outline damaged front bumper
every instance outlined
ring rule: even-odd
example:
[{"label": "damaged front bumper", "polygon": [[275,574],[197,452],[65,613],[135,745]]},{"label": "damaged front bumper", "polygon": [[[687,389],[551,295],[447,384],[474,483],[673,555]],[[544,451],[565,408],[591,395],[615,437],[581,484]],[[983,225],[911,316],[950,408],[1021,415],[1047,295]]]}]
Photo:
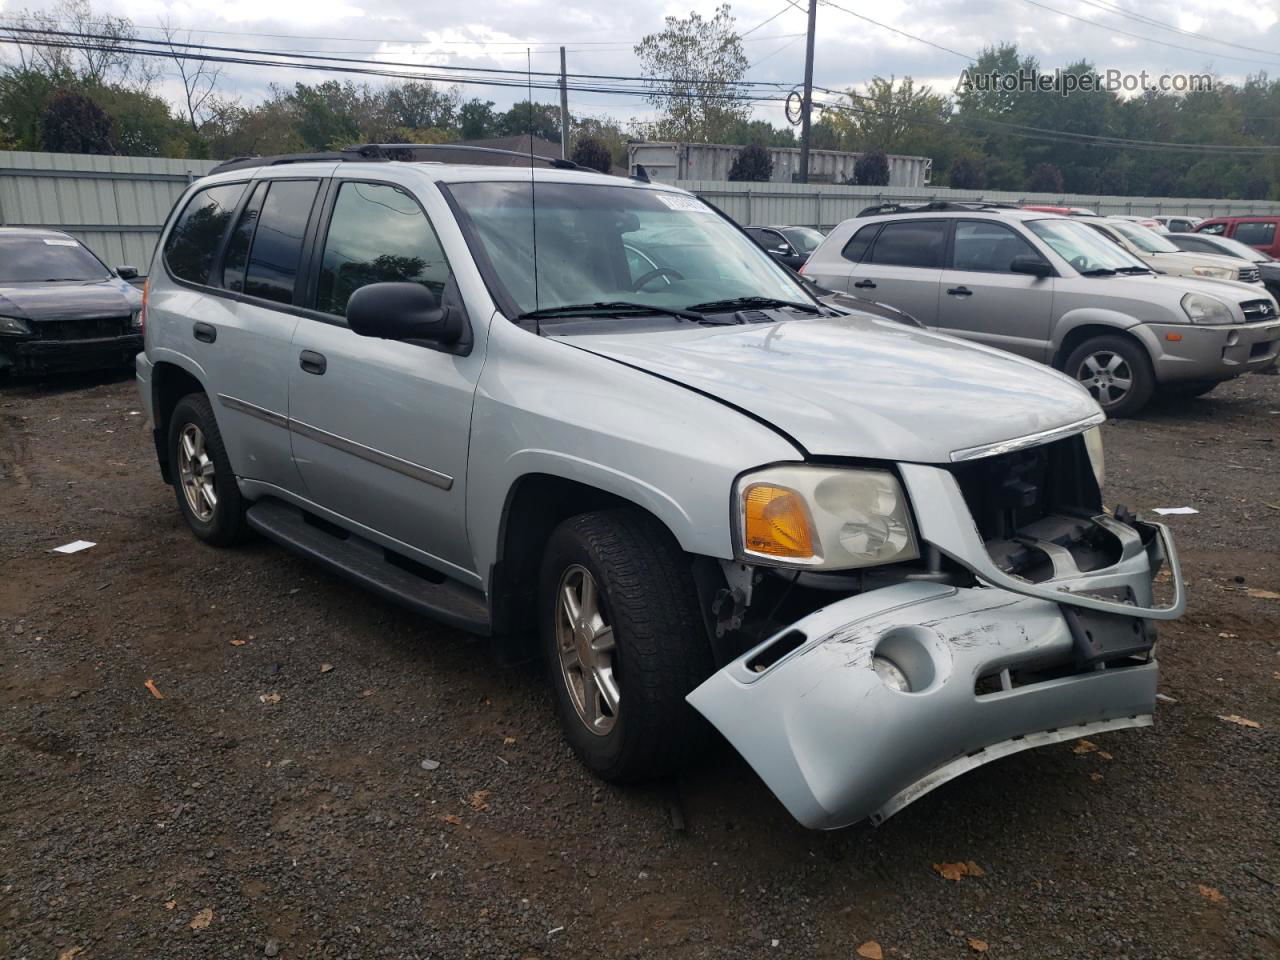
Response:
[{"label": "damaged front bumper", "polygon": [[[907,582],[842,599],[799,620],[717,672],[687,698],[734,745],[798,821],[811,828],[839,828],[869,817],[877,824],[936,787],[977,766],[1013,752],[1109,730],[1150,725],[1155,703],[1157,672],[1150,621],[1177,618],[1186,605],[1176,556],[1167,529],[1160,524],[1123,524],[1103,515],[1092,519],[1123,544],[1118,561],[1104,569],[1080,572],[1064,562],[1051,580],[1035,584],[1006,574],[995,565],[971,520],[954,477],[944,469],[904,464],[900,469],[916,511],[921,539],[969,569],[981,585],[963,588],[930,582]],[[1152,582],[1167,559],[1175,596],[1167,606],[1154,607]],[[872,666],[875,656],[891,661],[906,677],[907,692],[887,684]]]}]

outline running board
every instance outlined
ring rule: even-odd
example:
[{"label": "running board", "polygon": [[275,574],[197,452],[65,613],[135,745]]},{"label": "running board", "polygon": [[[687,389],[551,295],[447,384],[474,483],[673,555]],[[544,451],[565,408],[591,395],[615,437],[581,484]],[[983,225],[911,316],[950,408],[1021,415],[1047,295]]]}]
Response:
[{"label": "running board", "polygon": [[[250,527],[287,548],[317,561],[336,573],[398,604],[454,627],[483,636],[490,635],[491,625],[487,603],[483,594],[367,540],[325,521],[310,521],[302,510],[275,499],[267,498],[256,502],[247,510],[247,521]],[[421,569],[425,575],[414,573],[413,568]],[[393,561],[391,557],[401,559],[403,566]]]}]

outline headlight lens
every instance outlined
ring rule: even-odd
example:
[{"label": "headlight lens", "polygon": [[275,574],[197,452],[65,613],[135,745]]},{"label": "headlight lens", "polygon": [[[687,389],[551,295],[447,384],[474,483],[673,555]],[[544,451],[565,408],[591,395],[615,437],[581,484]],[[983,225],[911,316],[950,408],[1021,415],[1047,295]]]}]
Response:
[{"label": "headlight lens", "polygon": [[1192,273],[1197,276],[1218,279],[1225,279],[1229,280],[1238,278],[1238,272],[1226,267],[1204,266],[1197,266],[1192,268]]},{"label": "headlight lens", "polygon": [[1193,324],[1227,324],[1235,321],[1229,308],[1226,304],[1214,297],[1199,293],[1188,293],[1182,299],[1181,303],[1184,311]]},{"label": "headlight lens", "polygon": [[1095,426],[1086,431],[1083,436],[1090,463],[1100,491],[1105,483],[1105,463],[1103,439],[1100,426]]},{"label": "headlight lens", "polygon": [[33,332],[27,322],[19,318],[0,316],[0,335],[25,336],[29,335]]},{"label": "headlight lens", "polygon": [[904,492],[895,476],[887,470],[801,466],[777,466],[740,477],[735,492],[735,515],[738,525],[738,543],[743,560],[781,565],[837,570],[879,565],[913,559],[920,555]]}]

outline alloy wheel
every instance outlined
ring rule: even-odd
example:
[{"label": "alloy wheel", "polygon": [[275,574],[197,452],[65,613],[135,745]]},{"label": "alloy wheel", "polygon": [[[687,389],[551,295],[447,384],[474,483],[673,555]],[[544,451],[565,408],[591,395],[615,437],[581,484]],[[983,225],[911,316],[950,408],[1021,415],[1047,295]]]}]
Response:
[{"label": "alloy wheel", "polygon": [[1102,350],[1089,355],[1082,362],[1076,373],[1077,380],[1086,387],[1096,400],[1104,407],[1113,406],[1118,403],[1129,393],[1133,386],[1133,372],[1125,359],[1119,353]]},{"label": "alloy wheel", "polygon": [[211,521],[217,506],[217,494],[215,486],[215,467],[206,447],[205,435],[195,423],[186,423],[180,432],[178,446],[178,465],[181,484],[187,505],[195,517],[204,524]]},{"label": "alloy wheel", "polygon": [[592,574],[582,565],[572,564],[562,574],[557,591],[555,614],[555,634],[563,679],[579,719],[594,734],[605,736],[613,729],[618,715],[620,695],[615,675],[615,642],[612,626],[607,623],[600,602],[600,590]]}]

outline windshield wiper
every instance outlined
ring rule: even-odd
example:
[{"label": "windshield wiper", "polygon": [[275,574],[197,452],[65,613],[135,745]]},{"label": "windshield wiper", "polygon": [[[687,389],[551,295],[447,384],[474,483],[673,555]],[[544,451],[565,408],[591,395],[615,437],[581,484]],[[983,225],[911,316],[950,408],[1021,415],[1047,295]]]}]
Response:
[{"label": "windshield wiper", "polygon": [[1117,273],[1116,269],[1101,267],[1080,271],[1081,276],[1111,276]]},{"label": "windshield wiper", "polygon": [[1118,268],[1113,272],[1129,274],[1148,274],[1155,273],[1151,269],[1137,266],[1132,266],[1128,267]]},{"label": "windshield wiper", "polygon": [[707,320],[703,315],[691,309],[671,308],[626,301],[604,301],[598,302],[554,306],[521,313],[515,319],[519,320],[534,319],[544,319],[579,316],[643,315],[671,315],[683,319],[701,322]]},{"label": "windshield wiper", "polygon": [[688,310],[707,312],[717,312],[753,308],[769,308],[788,307],[814,313],[822,313],[821,308],[816,305],[760,296],[746,296],[742,297],[726,299],[689,305]]}]

